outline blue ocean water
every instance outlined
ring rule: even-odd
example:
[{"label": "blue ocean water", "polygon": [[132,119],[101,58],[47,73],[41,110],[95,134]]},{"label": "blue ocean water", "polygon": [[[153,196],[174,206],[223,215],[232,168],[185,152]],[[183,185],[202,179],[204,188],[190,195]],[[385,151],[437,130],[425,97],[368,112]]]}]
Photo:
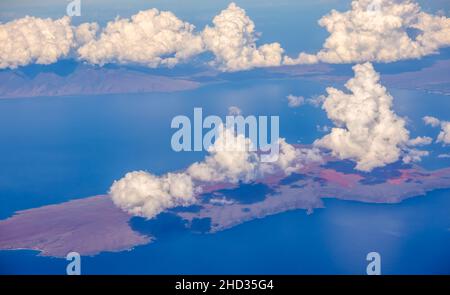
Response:
[{"label": "blue ocean water", "polygon": [[[299,79],[277,79],[255,78],[241,74],[223,81],[186,92],[96,96],[58,97],[0,100],[0,218],[5,219],[16,211],[107,192],[112,182],[130,171],[143,169],[158,174],[183,168],[204,157],[204,152],[176,153],[170,147],[171,130],[170,123],[175,115],[193,116],[193,107],[202,107],[205,115],[226,115],[228,107],[234,105],[242,109],[244,115],[280,115],[280,135],[292,143],[310,143],[323,134],[316,125],[331,125],[322,110],[309,106],[296,109],[288,108],[286,97],[290,93],[307,97],[324,93],[326,85]],[[382,256],[382,273],[450,273],[450,207],[449,190],[442,190],[395,205],[379,205],[327,200],[326,207],[309,216],[303,211],[292,211],[250,222],[216,234],[199,234],[184,230],[178,221],[166,216],[160,221],[161,235],[154,243],[129,251],[117,253],[103,253],[94,257],[82,257],[82,272],[87,274],[106,273],[364,273],[366,265],[365,256],[369,251],[378,251]],[[448,120],[449,98],[442,95],[431,95],[424,92],[390,89],[391,94],[395,97],[395,109],[400,115],[409,117],[412,136],[429,135],[435,137],[438,131],[422,125],[421,116],[432,115]],[[37,257],[33,251],[0,251],[0,273],[65,273],[66,260],[61,259]],[[438,145],[432,145],[433,155],[424,161],[424,166],[431,169],[450,166],[450,159],[436,159],[436,155],[445,149]]]},{"label": "blue ocean water", "polygon": [[[450,274],[450,214],[450,190],[440,190],[396,205],[376,204],[368,204],[330,199],[325,201],[326,208],[317,210],[311,215],[307,215],[304,210],[291,211],[248,222],[225,231],[212,234],[194,233],[183,228],[180,222],[173,217],[163,215],[159,222],[160,226],[156,232],[158,238],[154,243],[136,248],[130,251],[115,253],[103,253],[94,257],[82,257],[81,268],[83,274],[271,274],[365,274],[367,264],[366,255],[374,250],[381,255],[382,274]],[[54,274],[65,274],[65,269],[68,262],[63,259],[38,257],[34,251],[0,251],[0,273],[7,274],[49,273]]]},{"label": "blue ocean water", "polygon": [[5,218],[17,210],[45,205],[106,192],[113,181],[120,178],[127,172],[135,170],[148,170],[157,174],[185,168],[193,162],[204,158],[205,152],[174,152],[170,147],[171,137],[175,130],[170,128],[171,120],[178,115],[186,115],[193,119],[194,107],[203,107],[203,115],[217,115],[225,119],[229,106],[237,106],[242,109],[244,115],[280,115],[280,134],[290,142],[300,142],[310,143],[317,136],[316,123],[327,118],[322,111],[308,106],[303,109],[293,110],[288,108],[286,96],[291,93],[301,93],[306,96],[323,92],[324,86],[310,82],[294,80],[259,80],[247,79],[242,81],[224,82],[185,92],[71,97],[46,97],[0,100],[0,199],[4,205],[0,207],[0,218]]}]

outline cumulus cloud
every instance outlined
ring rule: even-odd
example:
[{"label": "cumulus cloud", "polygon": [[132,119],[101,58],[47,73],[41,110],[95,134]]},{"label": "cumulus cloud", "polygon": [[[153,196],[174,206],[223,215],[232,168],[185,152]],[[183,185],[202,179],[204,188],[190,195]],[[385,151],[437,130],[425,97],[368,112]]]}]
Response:
[{"label": "cumulus cloud", "polygon": [[76,27],[70,26],[70,18],[66,17],[56,20],[27,17],[4,24],[0,24],[0,40],[2,44],[0,51],[0,68],[14,68],[32,63],[47,64],[52,63],[74,51],[81,60],[100,65],[107,63],[134,63],[153,67],[166,66],[171,67],[204,52],[211,52],[214,56],[213,64],[223,71],[238,71],[261,67],[278,66],[282,64],[308,64],[320,62],[335,63],[348,63],[368,61],[390,62],[403,59],[416,58],[435,53],[441,48],[450,45],[450,19],[444,16],[432,15],[421,11],[420,6],[411,0],[353,0],[351,10],[344,12],[332,11],[320,20],[319,24],[327,29],[330,34],[320,51],[316,54],[300,53],[297,58],[284,57],[284,50],[278,42],[257,45],[258,34],[255,30],[255,24],[242,8],[233,3],[213,18],[212,25],[196,31],[193,25],[180,19],[170,12],[153,9],[141,11],[130,18],[117,18],[101,30],[96,23],[86,23]]},{"label": "cumulus cloud", "polygon": [[419,137],[412,139],[409,140],[408,144],[411,146],[417,146],[428,145],[432,143],[432,138],[428,137],[424,136],[426,137],[419,136]]},{"label": "cumulus cloud", "polygon": [[228,200],[227,198],[223,197],[221,198],[212,198],[208,201],[212,204],[219,205],[230,205],[234,203],[234,201],[232,200]]},{"label": "cumulus cloud", "polygon": [[[354,66],[355,77],[349,80],[345,85],[350,94],[331,87],[327,88],[327,95],[322,107],[335,125],[331,132],[313,143],[317,146],[331,150],[333,155],[341,159],[351,159],[357,161],[356,169],[363,171],[370,171],[377,167],[381,167],[398,160],[405,154],[405,161],[417,160],[421,154],[418,150],[413,152],[407,145],[425,143],[426,139],[418,138],[410,142],[409,133],[405,126],[406,124],[404,119],[396,115],[392,109],[392,97],[383,86],[379,84],[379,75],[370,63],[365,63]],[[411,155],[406,158],[406,154]]]},{"label": "cumulus cloud", "polygon": [[301,106],[302,105],[305,103],[305,98],[302,96],[297,96],[290,94],[287,97],[288,102],[288,106],[292,108]]},{"label": "cumulus cloud", "polygon": [[440,120],[434,117],[430,116],[426,116],[422,118],[426,125],[429,125],[433,127],[438,127],[440,124]]},{"label": "cumulus cloud", "polygon": [[179,206],[187,206],[193,204],[196,200],[194,196],[194,186],[190,176],[183,173],[169,173],[163,176],[156,176],[144,171],[137,171],[128,173],[121,179],[114,182],[110,189],[109,193],[115,205],[132,215],[145,217],[150,219],[167,209]]},{"label": "cumulus cloud", "polygon": [[235,106],[230,106],[228,109],[228,114],[233,116],[237,116],[242,114],[242,110],[239,107]]},{"label": "cumulus cloud", "polygon": [[253,151],[253,144],[250,139],[241,134],[235,135],[234,131],[221,126],[217,137],[213,145],[208,148],[209,155],[203,161],[194,163],[187,169],[187,173],[194,179],[204,182],[227,182],[232,183],[245,182],[249,182],[253,180],[257,177],[257,167],[259,163],[258,155]]},{"label": "cumulus cloud", "polygon": [[208,150],[209,154],[203,161],[192,164],[186,171],[194,180],[205,182],[218,182],[237,183],[241,182],[248,183],[253,181],[268,174],[281,173],[288,175],[300,169],[305,163],[322,160],[320,153],[317,149],[307,149],[297,148],[287,142],[282,137],[278,141],[278,153],[271,156],[274,157],[263,162],[260,159],[260,154],[254,149],[253,144],[250,139],[241,134],[237,134],[231,129],[225,128],[222,126],[214,143]]},{"label": "cumulus cloud", "polygon": [[239,7],[233,2],[229,6],[213,19],[213,27],[207,26],[202,33],[203,40],[207,49],[215,55],[215,64],[221,69],[225,71],[236,71],[250,69],[256,67],[261,67],[278,66],[281,64],[283,51],[279,43],[264,44],[258,47],[256,44],[256,39],[255,26],[253,22],[246,14],[245,10]]},{"label": "cumulus cloud", "polygon": [[194,204],[202,190],[202,185],[223,182],[236,184],[240,182],[249,183],[269,174],[280,173],[288,175],[301,168],[304,164],[314,161],[322,161],[319,149],[297,148],[289,144],[283,139],[279,140],[279,156],[271,162],[261,162],[259,153],[252,150],[252,142],[242,134],[237,134],[232,130],[221,126],[214,144],[209,149],[208,154],[203,161],[197,162],[188,167],[184,172],[169,173],[159,177],[144,171],[129,172],[121,179],[114,182],[110,189],[109,193],[115,205],[132,215],[153,218],[165,210],[179,206],[186,206]]},{"label": "cumulus cloud", "polygon": [[351,6],[351,10],[343,12],[333,10],[319,20],[319,25],[326,28],[330,34],[323,45],[322,49],[316,54],[300,53],[298,57],[294,59],[285,56],[284,64],[307,64],[320,62],[333,63],[358,63],[367,61],[392,62],[405,59],[418,58],[427,55],[436,53],[439,49],[450,45],[450,18],[443,16],[429,14],[422,11],[419,5],[412,0],[353,0]]},{"label": "cumulus cloud", "polygon": [[313,162],[322,162],[323,160],[322,156],[319,149],[315,148],[299,148],[287,143],[282,137],[278,142],[279,146],[279,153],[277,157],[274,161],[261,163],[260,169],[260,174],[271,174],[279,172],[289,175],[294,172],[299,170],[306,164]]},{"label": "cumulus cloud", "polygon": [[441,131],[438,136],[437,141],[438,142],[440,142],[444,144],[450,144],[450,122],[444,121],[445,122],[441,122]]},{"label": "cumulus cloud", "polygon": [[317,95],[307,99],[306,102],[307,103],[312,106],[317,107],[321,106],[325,100],[325,96],[323,95]]},{"label": "cumulus cloud", "polygon": [[429,125],[433,127],[441,127],[441,129],[440,133],[439,133],[436,141],[445,145],[450,144],[450,122],[448,121],[442,121],[437,118],[430,116],[426,116],[422,118],[426,125]]},{"label": "cumulus cloud", "polygon": [[32,63],[43,64],[50,64],[55,62],[59,59],[68,55],[74,43],[74,35],[72,26],[70,24],[70,18],[66,16],[60,19],[55,20],[49,19],[44,19],[26,16],[26,17],[15,20],[4,24],[0,24],[0,69],[7,68],[12,69]]},{"label": "cumulus cloud", "polygon": [[413,149],[406,149],[403,158],[403,162],[407,164],[409,163],[422,161],[421,160],[422,158],[429,155],[429,153],[430,152],[421,150]]},{"label": "cumulus cloud", "polygon": [[203,51],[203,44],[200,36],[194,33],[194,26],[177,18],[173,13],[165,11],[160,12],[158,9],[150,9],[145,11],[141,11],[129,19],[117,19],[108,23],[101,33],[98,39],[90,41],[78,49],[78,53],[80,58],[94,64],[102,65],[109,62],[142,64],[151,67],[157,67],[161,65],[172,66],[183,60],[187,59]]},{"label": "cumulus cloud", "polygon": [[330,127],[326,125],[325,126],[317,125],[316,126],[316,130],[320,132],[324,132],[326,133],[330,131]]}]

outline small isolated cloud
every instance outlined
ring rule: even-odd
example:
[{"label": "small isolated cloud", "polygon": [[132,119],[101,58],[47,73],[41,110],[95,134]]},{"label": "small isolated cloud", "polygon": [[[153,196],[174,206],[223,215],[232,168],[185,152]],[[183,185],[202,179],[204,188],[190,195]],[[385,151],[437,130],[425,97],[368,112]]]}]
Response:
[{"label": "small isolated cloud", "polygon": [[187,206],[193,204],[196,200],[194,196],[194,186],[190,176],[183,173],[169,173],[163,176],[156,176],[144,171],[136,171],[128,173],[121,179],[114,182],[110,189],[109,193],[115,205],[130,214],[137,216],[145,217],[150,219],[167,209],[179,206]]},{"label": "small isolated cloud", "polygon": [[288,106],[292,108],[298,107],[304,104],[305,102],[305,98],[302,96],[295,96],[291,94],[290,93],[287,97],[288,102]]},{"label": "small isolated cloud", "polygon": [[26,17],[15,20],[4,24],[0,24],[0,69],[7,68],[12,69],[32,63],[43,64],[50,64],[55,62],[59,59],[68,55],[74,44],[74,35],[73,30],[70,24],[70,18],[66,16],[60,19],[55,20],[49,19],[44,19],[26,16]]},{"label": "small isolated cloud", "polygon": [[261,165],[259,168],[261,174],[272,174],[277,172],[281,172],[287,175],[299,170],[306,164],[312,162],[320,162],[323,160],[319,149],[315,148],[297,148],[292,145],[287,143],[282,137],[279,142],[279,154],[276,160],[277,161],[261,163]]},{"label": "small isolated cloud", "polygon": [[317,107],[322,106],[323,102],[324,102],[326,97],[323,95],[317,95],[310,98],[306,99],[306,103],[307,103],[315,107]]},{"label": "small isolated cloud", "polygon": [[233,2],[229,6],[213,19],[213,27],[207,26],[202,33],[202,37],[207,50],[211,51],[215,56],[214,64],[224,71],[234,71],[245,70],[257,67],[263,67],[278,66],[281,64],[283,51],[279,43],[264,44],[258,47],[256,44],[256,37],[255,26],[252,20],[246,14],[245,10],[239,7]]},{"label": "small isolated cloud", "polygon": [[308,64],[320,62],[331,63],[359,63],[368,61],[385,62],[392,62],[400,60],[416,58],[436,53],[439,49],[450,45],[450,18],[440,15],[433,15],[423,12],[418,4],[411,0],[353,0],[349,11],[341,12],[333,10],[319,20],[319,25],[325,28],[330,34],[323,45],[322,49],[316,54],[300,53],[296,59],[285,57],[284,64]]},{"label": "small isolated cloud", "polygon": [[410,142],[409,133],[405,126],[406,124],[404,119],[396,115],[392,109],[393,98],[379,82],[379,75],[370,63],[365,63],[354,66],[355,77],[349,80],[344,86],[350,91],[347,93],[331,87],[327,88],[327,94],[322,107],[335,125],[331,132],[313,143],[317,146],[331,150],[333,155],[341,159],[351,159],[357,161],[356,169],[363,171],[370,171],[375,168],[398,161],[404,154],[404,161],[418,160],[419,156],[426,153],[409,149],[407,145],[423,143],[428,140],[424,138],[417,138]]},{"label": "small isolated cloud", "polygon": [[325,100],[325,96],[323,95],[316,95],[306,99],[302,96],[296,96],[291,94],[287,96],[288,102],[288,106],[291,107],[298,107],[306,104],[310,105],[314,107],[320,107],[323,103]]},{"label": "small isolated cloud", "polygon": [[237,116],[242,114],[242,110],[239,107],[235,106],[230,106],[228,109],[228,114],[232,116]]},{"label": "small isolated cloud", "polygon": [[194,33],[194,26],[177,18],[173,13],[166,11],[160,11],[156,9],[150,9],[145,11],[141,11],[129,19],[117,19],[108,23],[106,27],[102,30],[98,39],[89,42],[79,48],[78,52],[80,59],[88,61],[89,63],[102,65],[106,63],[133,63],[145,65],[149,67],[157,67],[161,65],[165,65],[170,67],[203,51],[203,44],[200,36]]}]

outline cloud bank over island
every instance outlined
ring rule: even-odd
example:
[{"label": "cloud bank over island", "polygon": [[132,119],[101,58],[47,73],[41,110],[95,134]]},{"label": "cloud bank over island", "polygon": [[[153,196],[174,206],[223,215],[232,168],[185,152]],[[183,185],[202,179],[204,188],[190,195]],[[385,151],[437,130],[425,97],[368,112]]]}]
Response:
[{"label": "cloud bank over island", "polygon": [[78,26],[72,26],[70,18],[66,16],[57,20],[26,17],[0,25],[0,41],[3,45],[0,51],[0,67],[13,69],[33,63],[42,64],[52,64],[62,58],[73,57],[89,63],[102,66],[107,63],[130,64],[137,64],[153,68],[163,66],[172,67],[207,51],[214,55],[214,60],[210,63],[223,71],[237,71],[260,67],[279,66],[282,62],[283,50],[279,43],[256,45],[257,35],[253,21],[247,16],[245,10],[232,3],[213,18],[213,26],[206,26],[203,31],[196,31],[195,26],[180,19],[171,12],[152,9],[141,11],[129,18],[119,18],[109,22],[102,30],[97,23],[84,23]]},{"label": "cloud bank over island", "polygon": [[183,173],[170,173],[159,177],[143,171],[128,172],[122,179],[114,182],[110,189],[110,194],[115,205],[116,205],[128,213],[137,216],[144,216],[148,218],[152,218],[168,208],[179,206],[187,206],[195,203],[194,193],[194,189],[191,177]]},{"label": "cloud bank over island", "polygon": [[282,55],[284,51],[279,43],[264,44],[258,47],[256,44],[256,39],[255,25],[251,19],[247,16],[245,10],[239,7],[233,2],[229,6],[213,19],[213,27],[206,26],[202,34],[202,36],[206,49],[212,52],[215,56],[214,64],[224,71],[236,71],[249,69],[257,67],[262,67],[279,66],[282,61]]},{"label": "cloud bank over island", "polygon": [[[129,18],[117,18],[102,28],[96,23],[84,23],[75,27],[68,16],[55,20],[26,17],[0,25],[0,67],[13,69],[30,64],[52,64],[63,58],[71,57],[87,63],[102,66],[109,63],[142,65],[150,68],[173,67],[204,53],[212,53],[213,59],[210,64],[222,71],[231,72],[261,67],[317,63],[363,63],[354,66],[355,77],[346,82],[348,93],[332,87],[327,88],[327,94],[314,100],[292,95],[287,96],[289,107],[298,107],[306,103],[320,104],[335,127],[323,137],[315,141],[315,149],[301,149],[289,144],[282,138],[278,143],[280,153],[276,161],[268,163],[259,161],[260,154],[248,148],[252,143],[245,136],[223,128],[203,161],[194,163],[183,171],[158,176],[144,171],[130,172],[111,186],[109,193],[115,205],[133,215],[151,218],[170,208],[195,204],[203,183],[248,183],[270,174],[280,173],[287,175],[299,170],[306,161],[322,161],[320,149],[330,150],[333,157],[355,161],[357,170],[368,172],[374,169],[401,160],[407,163],[419,160],[428,153],[414,147],[431,143],[428,137],[411,138],[405,120],[392,111],[393,98],[379,82],[380,78],[370,62],[391,62],[434,54],[441,48],[450,45],[450,19],[444,16],[437,16],[426,13],[413,0],[354,0],[350,11],[343,12],[332,11],[318,22],[331,33],[317,54],[302,53],[295,59],[284,56],[284,50],[279,43],[259,44],[255,24],[242,8],[233,3],[223,10],[202,30],[197,30],[194,25],[180,19],[171,12],[152,9],[141,11]],[[450,123],[428,118],[432,124],[443,128],[436,141],[450,144]]]},{"label": "cloud bank over island", "polygon": [[164,66],[171,67],[205,53],[210,53],[214,56],[210,64],[222,71],[229,72],[247,70],[260,67],[275,67],[283,65],[308,64],[321,62],[334,63],[391,62],[406,59],[417,58],[436,53],[441,48],[450,46],[450,18],[424,13],[418,4],[411,0],[354,0],[350,11],[342,12],[333,10],[318,22],[330,32],[321,50],[315,54],[300,53],[296,58],[285,56],[283,47],[277,42],[266,44],[258,44],[258,34],[254,23],[244,10],[232,2],[229,6],[212,19],[212,25],[208,25],[202,30],[196,29],[194,25],[180,19],[170,11],[160,11],[156,9],[141,11],[129,18],[117,18],[102,28],[96,23],[84,23],[78,26],[71,25],[71,19],[66,16],[58,20],[36,18],[29,16],[0,25],[0,69],[8,68],[12,69],[34,63],[41,64],[52,64],[63,58],[75,58],[88,63],[102,66],[107,63],[130,64],[137,64],[152,68]]},{"label": "cloud bank over island", "polygon": [[297,148],[289,144],[283,139],[279,139],[279,154],[277,159],[272,162],[261,162],[259,153],[251,148],[252,142],[242,134],[237,134],[231,129],[227,129],[222,126],[214,143],[208,150],[208,154],[204,160],[193,163],[184,171],[157,176],[148,172],[140,171],[129,172],[121,179],[114,182],[110,189],[109,193],[115,205],[132,215],[144,217],[150,219],[168,209],[179,206],[188,206],[196,203],[197,198],[202,192],[202,186],[225,183],[229,184],[248,183],[272,174],[279,174],[287,176],[300,169],[308,162],[321,162],[322,158],[318,149]]}]

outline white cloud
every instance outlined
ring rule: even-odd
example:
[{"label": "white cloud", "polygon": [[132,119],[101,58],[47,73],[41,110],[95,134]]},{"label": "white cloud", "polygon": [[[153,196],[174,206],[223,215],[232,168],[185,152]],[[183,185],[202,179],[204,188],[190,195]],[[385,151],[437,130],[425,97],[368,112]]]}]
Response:
[{"label": "white cloud", "polygon": [[98,39],[89,42],[77,50],[80,58],[94,64],[102,65],[109,62],[142,64],[151,67],[157,67],[161,65],[173,66],[179,62],[187,59],[203,51],[202,38],[194,33],[194,26],[177,18],[173,13],[165,11],[160,12],[156,9],[150,9],[145,11],[141,11],[129,19],[117,19],[108,23],[101,33]]},{"label": "white cloud", "polygon": [[235,106],[230,106],[228,109],[228,114],[233,116],[237,116],[242,114],[242,110],[239,107]]},{"label": "white cloud", "polygon": [[279,144],[279,153],[276,161],[271,162],[267,162],[261,163],[259,169],[261,174],[273,174],[281,171],[284,175],[289,175],[294,172],[299,170],[306,164],[312,162],[322,162],[322,157],[319,149],[315,148],[298,148],[286,142],[282,137],[278,142]]},{"label": "white cloud", "polygon": [[252,148],[253,144],[250,139],[241,134],[237,134],[232,130],[221,127],[219,134],[215,142],[208,150],[209,154],[203,161],[192,164],[186,171],[191,176],[193,180],[204,182],[219,182],[236,183],[241,182],[248,183],[266,175],[281,172],[288,175],[295,171],[299,170],[305,163],[315,161],[321,161],[322,159],[317,149],[306,149],[297,148],[289,144],[282,137],[278,141],[278,145],[279,149],[278,154],[274,154],[272,161],[262,162],[258,153]]},{"label": "white cloud", "polygon": [[59,59],[68,55],[74,43],[74,35],[73,30],[70,24],[70,18],[66,16],[60,19],[55,20],[49,19],[44,19],[26,16],[26,17],[15,20],[4,24],[0,24],[0,69],[7,68],[12,69],[32,63],[43,64],[50,64],[55,62]]},{"label": "white cloud", "polygon": [[441,130],[438,136],[436,141],[444,144],[445,145],[450,144],[450,122],[448,121],[442,121],[437,118],[430,116],[426,116],[422,118],[426,125],[429,125],[433,127],[441,127]]},{"label": "white cloud", "polygon": [[429,155],[429,153],[430,152],[421,150],[413,149],[406,149],[403,158],[403,162],[407,164],[409,163],[422,161],[421,160],[422,158]]},{"label": "white cloud", "polygon": [[316,126],[316,130],[320,132],[326,132],[326,133],[330,131],[330,127],[326,125],[325,126],[317,125]]},{"label": "white cloud", "polygon": [[193,179],[205,182],[221,182],[238,183],[239,181],[248,182],[254,180],[257,176],[257,170],[259,163],[259,159],[256,153],[251,151],[252,146],[252,142],[241,134],[235,135],[232,130],[221,127],[218,136],[212,146],[208,148],[209,155],[203,161],[192,164],[186,171]]},{"label": "white cloud", "polygon": [[179,206],[187,206],[193,204],[196,200],[194,196],[195,191],[191,177],[183,173],[170,173],[159,177],[143,171],[128,172],[122,179],[114,182],[110,189],[109,193],[115,205],[132,215],[145,217],[150,219],[167,209]]},{"label": "white cloud", "polygon": [[76,27],[70,26],[70,18],[66,17],[56,20],[27,17],[4,24],[0,24],[0,68],[14,68],[32,63],[49,64],[76,51],[79,58],[93,64],[118,63],[134,63],[153,67],[166,66],[171,67],[204,52],[212,52],[215,57],[213,64],[223,71],[238,71],[261,67],[270,67],[285,64],[308,64],[320,62],[337,63],[348,63],[368,61],[388,62],[419,57],[435,53],[441,48],[450,45],[450,18],[443,16],[427,14],[412,0],[353,0],[351,10],[344,12],[338,12],[334,10],[319,21],[330,33],[321,50],[316,54],[300,53],[297,58],[283,57],[284,50],[278,42],[257,46],[258,34],[255,30],[255,25],[243,9],[233,3],[214,17],[212,26],[206,26],[203,31],[196,31],[193,25],[178,18],[171,12],[152,9],[141,11],[128,19],[117,18],[100,31],[96,23],[86,23]]},{"label": "white cloud", "polygon": [[[331,150],[333,155],[341,159],[351,159],[357,161],[356,169],[366,171],[392,163],[400,159],[402,155],[414,153],[406,147],[411,144],[408,131],[405,127],[405,120],[395,114],[392,108],[392,97],[383,86],[379,84],[379,75],[370,63],[366,63],[354,66],[355,76],[344,85],[351,93],[347,93],[331,87],[327,88],[327,95],[322,107],[336,126],[332,129],[330,133],[321,139],[315,141],[316,146]],[[417,150],[413,156],[405,157],[405,161],[417,160],[420,154]],[[414,139],[413,143],[423,143],[424,139]]]},{"label": "white cloud", "polygon": [[144,171],[136,171],[127,173],[122,179],[114,182],[110,189],[109,193],[115,205],[132,215],[145,217],[151,219],[166,210],[175,207],[193,205],[196,201],[196,197],[202,190],[202,185],[214,183],[237,183],[241,182],[248,183],[268,174],[283,172],[286,176],[301,168],[303,164],[312,161],[321,161],[322,159],[317,149],[300,149],[286,143],[284,139],[279,139],[279,155],[276,161],[268,163],[261,162],[258,153],[250,150],[252,142],[241,134],[237,135],[229,129],[221,127],[216,141],[208,150],[209,154],[203,161],[194,163],[183,172],[166,174],[162,176],[156,176]]},{"label": "white cloud", "polygon": [[315,107],[318,107],[322,105],[325,100],[325,96],[323,95],[317,95],[307,99],[306,102],[307,103]]},{"label": "white cloud", "polygon": [[295,96],[291,94],[290,93],[287,97],[288,102],[288,106],[292,108],[301,106],[302,105],[305,103],[305,98],[302,96]]},{"label": "white cloud", "polygon": [[444,121],[445,122],[441,122],[441,131],[438,136],[437,141],[438,142],[440,142],[444,144],[450,144],[450,122]]},{"label": "white cloud", "polygon": [[229,205],[234,204],[234,201],[232,200],[228,200],[227,198],[223,197],[221,198],[212,198],[208,201],[212,204],[219,205]]},{"label": "white cloud", "polygon": [[81,46],[95,39],[97,33],[99,29],[99,25],[96,23],[83,23],[74,29],[77,46]]},{"label": "white cloud", "polygon": [[358,63],[367,61],[390,62],[406,59],[417,58],[438,52],[439,48],[450,46],[450,18],[443,16],[433,15],[423,12],[418,4],[411,0],[353,0],[349,11],[341,12],[334,10],[320,19],[319,24],[327,29],[330,34],[323,45],[322,49],[316,54],[301,53],[296,59],[285,57],[284,64],[307,64],[320,62],[333,63]]},{"label": "white cloud", "polygon": [[314,64],[319,62],[319,58],[315,55],[311,54],[307,54],[302,52],[296,58],[292,58],[288,56],[284,56],[283,63],[284,65],[288,65],[307,64]]},{"label": "white cloud", "polygon": [[422,118],[426,125],[429,125],[433,127],[438,127],[440,124],[440,120],[434,117],[430,116],[426,116]]},{"label": "white cloud", "polygon": [[232,3],[213,19],[213,26],[206,26],[203,31],[196,31],[193,25],[178,18],[171,12],[152,9],[141,11],[130,18],[116,18],[100,30],[97,23],[84,23],[77,27],[71,26],[69,16],[56,20],[27,17],[0,25],[0,41],[2,45],[0,52],[0,68],[14,68],[32,63],[48,64],[53,63],[75,51],[78,58],[93,64],[103,65],[107,63],[132,64],[141,64],[149,67],[172,66],[205,52],[212,52],[215,58],[213,64],[223,71],[235,71],[251,69],[257,67],[279,66],[282,60],[283,50],[279,43],[256,45],[257,35],[253,21],[247,16],[245,10]]},{"label": "white cloud", "polygon": [[256,67],[261,67],[278,66],[281,64],[283,51],[279,43],[265,44],[259,47],[256,44],[256,39],[255,26],[252,20],[247,16],[245,10],[232,3],[218,15],[214,17],[213,22],[214,26],[205,28],[202,34],[203,40],[207,49],[215,54],[215,63],[222,71],[236,71],[250,69]]},{"label": "white cloud", "polygon": [[418,146],[427,145],[432,143],[433,139],[429,137],[422,137],[420,136],[413,139],[409,140],[408,145],[413,146]]}]

